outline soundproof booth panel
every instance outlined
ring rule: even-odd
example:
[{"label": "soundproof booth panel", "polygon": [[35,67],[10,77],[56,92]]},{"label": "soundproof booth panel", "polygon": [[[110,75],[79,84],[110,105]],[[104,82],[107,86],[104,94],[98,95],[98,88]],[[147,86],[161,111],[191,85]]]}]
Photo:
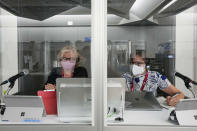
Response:
[{"label": "soundproof booth panel", "polygon": [[91,117],[91,79],[89,78],[66,78],[68,79],[63,78],[59,78],[56,80],[57,96],[58,115],[59,118],[68,117]]},{"label": "soundproof booth panel", "polygon": [[110,112],[114,110],[118,111],[115,113],[118,114],[122,111],[120,110],[124,110],[124,106],[125,92],[125,79],[123,78],[108,78],[107,81],[108,81],[107,86],[107,102],[108,112]]}]

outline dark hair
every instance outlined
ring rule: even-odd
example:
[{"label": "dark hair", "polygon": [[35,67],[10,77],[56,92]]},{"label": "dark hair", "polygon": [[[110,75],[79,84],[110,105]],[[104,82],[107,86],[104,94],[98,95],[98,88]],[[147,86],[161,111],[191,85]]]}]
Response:
[{"label": "dark hair", "polygon": [[[137,57],[141,57],[145,64],[148,65],[149,65],[149,63],[145,57],[140,53],[138,54],[137,52],[136,54],[131,60],[131,64],[133,60],[137,55]],[[148,70],[147,66],[146,65],[145,68],[147,72]]]},{"label": "dark hair", "polygon": [[136,54],[136,55],[132,57],[130,62],[132,63],[134,58],[139,57],[141,57],[144,62],[146,63],[146,59],[143,55],[142,57],[142,54]]}]

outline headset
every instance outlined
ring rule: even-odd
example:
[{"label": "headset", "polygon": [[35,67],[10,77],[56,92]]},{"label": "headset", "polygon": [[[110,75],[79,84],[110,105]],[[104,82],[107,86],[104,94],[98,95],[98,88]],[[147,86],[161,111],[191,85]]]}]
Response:
[{"label": "headset", "polygon": [[80,61],[80,57],[77,57],[76,62],[77,63],[81,62]]}]

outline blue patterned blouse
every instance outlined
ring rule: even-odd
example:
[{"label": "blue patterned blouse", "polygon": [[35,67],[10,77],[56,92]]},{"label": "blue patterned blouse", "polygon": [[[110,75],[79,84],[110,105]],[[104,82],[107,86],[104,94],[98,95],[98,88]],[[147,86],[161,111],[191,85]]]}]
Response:
[{"label": "blue patterned blouse", "polygon": [[[158,87],[162,90],[168,88],[171,84],[169,80],[163,75],[162,75],[159,73],[155,71],[148,71],[148,77],[144,87],[144,90],[142,91],[152,92],[156,97],[157,93],[157,89]],[[126,85],[127,91],[131,91],[131,85],[133,80],[134,84],[134,91],[140,91],[140,89],[142,86],[142,84],[145,78],[145,73],[144,75],[136,76],[131,76],[130,73],[126,73],[122,75],[126,80]]]}]

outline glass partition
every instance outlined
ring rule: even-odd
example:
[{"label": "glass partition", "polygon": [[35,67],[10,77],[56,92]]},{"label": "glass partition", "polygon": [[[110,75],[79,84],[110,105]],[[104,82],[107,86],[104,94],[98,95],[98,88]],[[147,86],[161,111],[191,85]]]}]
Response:
[{"label": "glass partition", "polygon": [[[5,54],[1,56],[1,82],[8,79],[2,85],[2,102],[4,102],[6,108],[5,113],[9,111],[10,107],[6,103],[3,96],[8,95],[16,96],[16,103],[19,97],[30,97],[35,98],[32,96],[42,97],[43,105],[45,110],[41,119],[39,118],[41,124],[74,124],[92,126],[94,117],[93,110],[93,96],[91,64],[91,0],[82,0],[64,1],[60,0],[56,1],[47,0],[41,1],[25,1],[21,0],[11,1],[0,1],[1,9],[1,39],[1,54]],[[23,116],[18,119],[17,122],[33,122],[31,114],[24,111]],[[8,118],[3,118],[4,121],[11,121],[9,116]]]},{"label": "glass partition", "polygon": [[[22,0],[0,0],[0,74],[1,88],[0,92],[1,96],[1,116],[0,129],[6,129],[27,130],[35,127],[41,130],[73,130],[90,131],[143,130],[186,130],[191,129],[196,130],[196,84],[196,9],[196,1],[192,0],[119,0],[55,0],[32,1]],[[29,112],[31,116],[26,117]]]},{"label": "glass partition", "polygon": [[[197,108],[192,104],[197,103],[196,98],[196,58],[196,32],[195,28],[196,24],[196,6],[187,6],[187,10],[183,10],[180,12],[175,12],[179,9],[178,5],[180,1],[169,2],[160,0],[156,1],[152,0],[148,2],[142,0],[125,2],[127,1],[108,2],[107,29],[107,76],[108,81],[107,96],[106,98],[107,102],[105,109],[107,110],[106,114],[106,125],[110,127],[113,126],[119,126],[112,129],[120,129],[120,126],[143,125],[160,125],[175,126],[179,125],[196,126],[193,110],[197,110]],[[121,85],[119,81],[118,79],[124,80],[125,84]],[[111,83],[111,79],[116,79],[113,86]],[[113,89],[113,94],[109,92]],[[183,117],[183,113],[188,116]],[[186,6],[189,3],[185,2]],[[119,88],[114,88],[119,86]]]}]

